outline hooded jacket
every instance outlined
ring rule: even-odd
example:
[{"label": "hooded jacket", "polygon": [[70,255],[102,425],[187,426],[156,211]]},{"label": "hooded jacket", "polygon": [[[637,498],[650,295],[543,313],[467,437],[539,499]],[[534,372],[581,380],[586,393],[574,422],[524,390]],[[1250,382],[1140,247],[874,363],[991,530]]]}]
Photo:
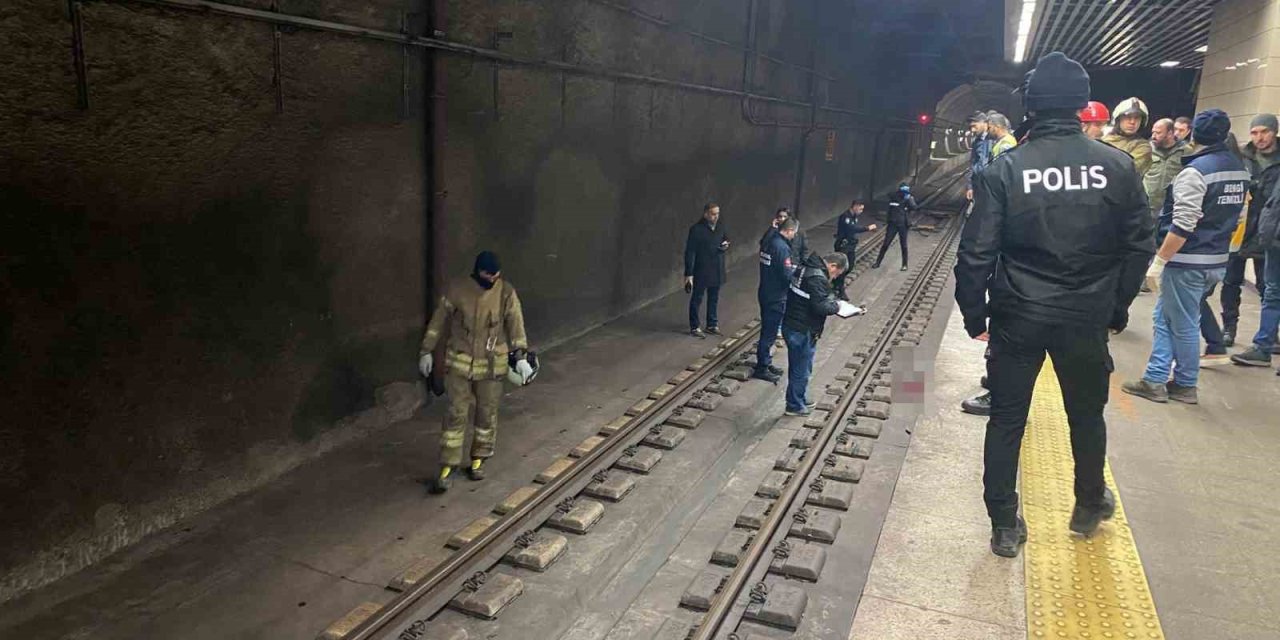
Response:
[{"label": "hooded jacket", "polygon": [[438,302],[422,341],[420,353],[432,353],[440,340],[445,340],[446,350],[444,372],[474,381],[502,378],[509,372],[508,353],[513,350],[528,350],[528,344],[520,300],[514,288],[502,278],[492,287],[486,290],[469,277],[452,282]]},{"label": "hooded jacket", "polygon": [[1139,176],[1144,176],[1152,164],[1152,151],[1149,139],[1140,135],[1128,136],[1122,135],[1117,127],[1113,132],[1103,137],[1101,141],[1126,153],[1131,157]]},{"label": "hooded jacket", "polygon": [[822,334],[827,316],[834,315],[838,310],[838,300],[831,289],[831,282],[826,265],[818,254],[810,254],[795,271],[788,290],[784,320],[784,326],[792,331],[807,332],[817,339]]},{"label": "hooded jacket", "polygon": [[914,198],[909,192],[905,192],[900,189],[893,192],[889,200],[887,214],[887,220],[888,224],[895,225],[906,228],[910,228],[910,212],[920,209]]},{"label": "hooded jacket", "polygon": [[1122,152],[1083,136],[1078,118],[1041,119],[1032,126],[1027,141],[996,159],[975,183],[975,207],[963,230],[955,267],[956,297],[969,335],[975,337],[986,331],[988,318],[1019,318],[1041,323],[1123,328],[1127,322],[1127,308],[1136,296],[1154,249],[1154,225],[1139,175],[1134,170],[1132,160]]},{"label": "hooded jacket", "polygon": [[1226,268],[1228,262],[1231,237],[1237,226],[1244,204],[1250,176],[1241,163],[1221,143],[1200,148],[1196,153],[1183,159],[1184,168],[1169,187],[1159,221],[1160,238],[1168,232],[1186,238],[1185,245],[1168,261],[1167,268],[1200,269]]},{"label": "hooded jacket", "polygon": [[1179,142],[1169,149],[1163,150],[1151,145],[1151,165],[1143,176],[1143,182],[1153,217],[1158,216],[1164,207],[1166,191],[1176,177],[1183,169],[1182,159],[1192,152],[1190,145]]}]

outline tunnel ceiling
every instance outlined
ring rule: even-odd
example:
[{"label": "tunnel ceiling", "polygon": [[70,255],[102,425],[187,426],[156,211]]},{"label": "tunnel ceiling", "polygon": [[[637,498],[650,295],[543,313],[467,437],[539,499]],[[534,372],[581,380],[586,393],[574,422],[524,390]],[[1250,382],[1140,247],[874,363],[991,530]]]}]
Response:
[{"label": "tunnel ceiling", "polygon": [[[1200,68],[1203,64],[1215,0],[1005,0],[1006,56],[1018,63],[1016,44],[1020,28],[1027,33],[1024,61],[1031,63],[1051,51],[1060,51],[1090,67],[1155,67]],[[1030,18],[1023,18],[1023,12],[1032,10]]]}]

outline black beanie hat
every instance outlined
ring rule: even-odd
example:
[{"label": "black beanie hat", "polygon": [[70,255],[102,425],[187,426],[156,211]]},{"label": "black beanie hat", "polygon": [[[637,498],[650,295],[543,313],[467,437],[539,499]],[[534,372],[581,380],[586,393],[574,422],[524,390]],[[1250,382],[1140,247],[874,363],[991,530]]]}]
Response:
[{"label": "black beanie hat", "polygon": [[1053,52],[1041,58],[1027,81],[1024,103],[1027,111],[1058,110],[1077,110],[1086,106],[1091,95],[1090,77],[1080,64],[1059,52]]},{"label": "black beanie hat", "polygon": [[1192,138],[1198,144],[1208,146],[1222,143],[1231,129],[1231,123],[1228,114],[1219,109],[1209,109],[1196,115],[1193,122],[1192,131]]},{"label": "black beanie hat", "polygon": [[490,251],[482,251],[476,257],[473,274],[477,275],[481,272],[485,272],[491,274],[496,274],[501,270],[499,260],[496,254]]}]

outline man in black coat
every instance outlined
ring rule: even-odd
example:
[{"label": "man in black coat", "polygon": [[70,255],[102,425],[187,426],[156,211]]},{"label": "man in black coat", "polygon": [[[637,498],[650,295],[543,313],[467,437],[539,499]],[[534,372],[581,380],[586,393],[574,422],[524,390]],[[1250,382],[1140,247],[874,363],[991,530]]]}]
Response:
[{"label": "man in black coat", "polygon": [[987,368],[991,402],[984,447],[984,499],[992,525],[991,552],[1013,558],[1027,537],[1016,490],[1020,448],[1037,379],[1047,352],[1062,390],[1074,462],[1074,487],[1076,502],[1069,528],[1086,536],[1114,514],[1115,501],[1103,482],[1107,432],[1104,417],[1113,363],[1108,350],[1108,331],[1122,331],[1155,247],[1154,229],[1141,179],[1127,153],[1084,137],[1077,111],[1090,100],[1090,80],[1082,65],[1055,51],[1040,60],[1022,96],[1032,124],[1025,143],[997,157],[974,181],[975,206],[963,229],[955,267],[955,295],[969,337],[990,342]]},{"label": "man in black coat", "polygon": [[[689,228],[684,255],[685,290],[691,294],[689,309],[690,334],[703,339],[705,334],[720,335],[718,324],[717,310],[720,287],[727,281],[725,261],[725,254],[730,244],[728,235],[723,225],[719,224],[720,209],[716,203],[709,203],[704,206],[703,218]],[[706,320],[706,333],[701,327],[699,313],[704,295],[707,301]]]},{"label": "man in black coat", "polygon": [[873,268],[879,268],[884,257],[895,236],[899,239],[902,257],[901,271],[906,271],[908,267],[908,239],[907,235],[910,227],[910,212],[917,210],[919,207],[910,192],[910,186],[905,182],[900,184],[899,189],[891,195],[888,207],[887,224],[883,242]]},{"label": "man in black coat", "polygon": [[854,200],[850,206],[838,219],[834,250],[845,255],[850,265],[836,280],[836,294],[839,299],[847,301],[847,282],[849,271],[853,268],[858,241],[858,233],[873,231],[878,227],[874,224],[860,224],[859,217],[865,209],[865,204],[860,200]]}]

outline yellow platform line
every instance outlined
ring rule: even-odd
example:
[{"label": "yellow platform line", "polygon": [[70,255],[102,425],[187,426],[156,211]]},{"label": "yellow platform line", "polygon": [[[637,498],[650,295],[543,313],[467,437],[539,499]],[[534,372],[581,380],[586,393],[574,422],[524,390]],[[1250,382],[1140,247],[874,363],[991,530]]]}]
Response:
[{"label": "yellow platform line", "polygon": [[1062,639],[1108,640],[1163,640],[1164,635],[1118,491],[1108,465],[1105,470],[1107,484],[1115,494],[1118,509],[1114,520],[1105,522],[1093,536],[1087,539],[1071,534],[1067,526],[1074,503],[1072,458],[1067,420],[1057,380],[1048,361],[1037,381],[1021,453],[1021,504],[1030,535],[1024,550],[1027,626],[1029,640]]}]

